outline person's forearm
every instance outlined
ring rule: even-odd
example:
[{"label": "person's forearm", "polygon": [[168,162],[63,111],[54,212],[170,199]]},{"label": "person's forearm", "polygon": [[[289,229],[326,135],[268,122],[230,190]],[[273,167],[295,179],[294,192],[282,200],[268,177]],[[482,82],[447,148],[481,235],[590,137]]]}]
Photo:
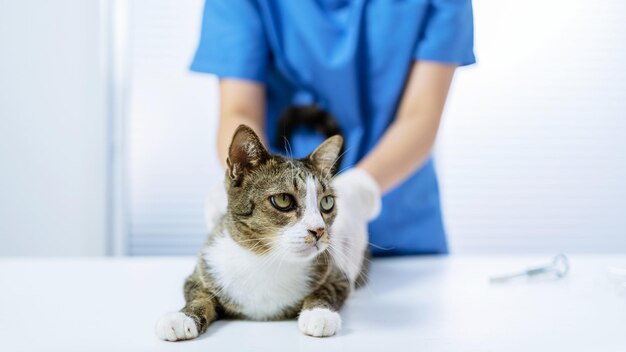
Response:
[{"label": "person's forearm", "polygon": [[435,141],[448,91],[454,74],[455,66],[437,64],[426,62],[416,62],[413,66],[398,110],[396,118],[375,147],[357,166],[370,174],[377,182],[382,192],[386,192],[403,181],[419,168],[429,156]]},{"label": "person's forearm", "polygon": [[220,122],[218,127],[217,146],[218,155],[220,163],[226,169],[226,160],[228,156],[229,147],[236,129],[239,125],[244,124],[252,128],[266,145],[265,141],[264,128],[259,118],[238,114],[229,114],[220,116]]},{"label": "person's forearm", "polygon": [[384,193],[403,181],[422,165],[429,156],[433,147],[439,124],[440,118],[424,118],[404,119],[395,121],[389,128],[374,150],[363,159],[357,166],[368,172],[377,182]]},{"label": "person's forearm", "polygon": [[254,82],[234,79],[222,79],[220,82],[220,112],[217,141],[217,150],[220,163],[225,169],[228,152],[233,135],[237,127],[242,124],[247,125],[255,131],[265,144],[264,122],[265,110],[265,89],[263,85]]}]

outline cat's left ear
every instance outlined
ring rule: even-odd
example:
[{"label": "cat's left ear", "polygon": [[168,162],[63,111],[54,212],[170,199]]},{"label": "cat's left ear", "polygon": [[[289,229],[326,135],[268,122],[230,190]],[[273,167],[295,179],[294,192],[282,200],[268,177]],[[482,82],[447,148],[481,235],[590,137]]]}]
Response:
[{"label": "cat's left ear", "polygon": [[338,160],[343,144],[343,138],[338,134],[327,139],[312,152],[307,158],[317,169],[330,175],[334,174],[339,166]]},{"label": "cat's left ear", "polygon": [[228,175],[235,185],[239,184],[246,173],[270,159],[270,155],[254,131],[249,127],[245,125],[240,125],[235,132],[229,150],[229,155],[227,159],[228,171]]}]

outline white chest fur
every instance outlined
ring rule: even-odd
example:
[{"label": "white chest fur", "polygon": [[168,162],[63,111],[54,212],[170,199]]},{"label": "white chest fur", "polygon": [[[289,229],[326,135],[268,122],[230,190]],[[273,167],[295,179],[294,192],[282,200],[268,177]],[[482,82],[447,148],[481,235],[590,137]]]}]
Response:
[{"label": "white chest fur", "polygon": [[292,306],[304,298],[309,293],[308,279],[309,262],[283,262],[279,256],[270,257],[257,255],[243,248],[227,234],[216,239],[214,243],[205,249],[203,257],[209,271],[215,278],[225,294],[232,298],[240,307],[244,315],[255,320],[265,320],[276,316],[286,308]]}]

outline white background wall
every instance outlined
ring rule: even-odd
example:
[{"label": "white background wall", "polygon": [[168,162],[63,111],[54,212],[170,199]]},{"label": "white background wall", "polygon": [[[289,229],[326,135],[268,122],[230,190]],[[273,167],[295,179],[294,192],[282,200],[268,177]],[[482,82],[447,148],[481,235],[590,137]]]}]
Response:
[{"label": "white background wall", "polygon": [[[475,0],[476,48],[479,65],[459,70],[450,97],[437,147],[437,158],[445,216],[452,251],[456,253],[569,252],[626,252],[626,56],[626,2],[619,0],[584,1],[580,0]],[[216,102],[215,79],[186,72],[196,45],[202,0],[176,2],[143,0],[134,2],[133,91],[131,121],[131,252],[135,254],[194,253],[203,240],[206,232],[202,220],[202,207],[205,190],[218,173],[212,157]]]},{"label": "white background wall", "polygon": [[204,200],[208,187],[222,172],[216,159],[214,145],[217,115],[217,82],[214,77],[189,72],[188,67],[196,47],[203,4],[203,0],[189,0],[181,2],[162,0],[136,0],[132,2],[130,31],[131,41],[131,87],[129,103],[129,203],[130,207],[129,228],[129,253],[134,254],[194,254],[205,239],[206,231],[203,219]]},{"label": "white background wall", "polygon": [[107,128],[105,97],[104,65],[102,52],[100,3],[96,1],[70,0],[0,0],[0,251],[0,255],[91,255],[104,254],[106,239]]},{"label": "white background wall", "polygon": [[[626,3],[621,0],[584,1],[580,0],[476,0],[475,4],[477,66],[458,70],[436,150],[446,221],[453,253],[568,252],[626,252],[626,82]],[[108,164],[105,67],[102,50],[101,2],[72,0],[0,0],[0,249],[0,255],[84,255],[104,253],[107,240]],[[220,172],[213,155],[217,102],[216,79],[187,71],[196,44],[203,1],[132,0],[131,4],[129,117],[126,128],[128,132],[128,247],[131,254],[193,254],[206,236],[201,211],[206,190]]]},{"label": "white background wall", "polygon": [[438,157],[446,221],[453,250],[457,252],[626,252],[626,2],[622,0],[585,1],[581,0],[491,0],[475,1],[477,66],[460,71],[452,93],[439,140]]}]

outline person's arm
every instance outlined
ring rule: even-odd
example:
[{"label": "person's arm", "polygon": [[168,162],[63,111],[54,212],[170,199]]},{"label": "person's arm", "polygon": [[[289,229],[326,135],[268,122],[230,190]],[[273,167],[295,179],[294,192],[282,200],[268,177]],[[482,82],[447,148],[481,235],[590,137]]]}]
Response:
[{"label": "person's arm", "polygon": [[356,167],[364,170],[376,180],[383,194],[403,181],[422,165],[428,157],[434,144],[446,99],[456,66],[424,61],[414,61],[395,119],[376,146]]},{"label": "person's arm", "polygon": [[228,150],[235,130],[241,124],[245,124],[249,126],[263,139],[265,139],[264,127],[265,111],[265,88],[263,84],[252,81],[232,79],[220,79],[219,87],[220,89],[220,106],[217,145],[218,156],[221,164],[226,169],[226,161],[228,154]]}]

